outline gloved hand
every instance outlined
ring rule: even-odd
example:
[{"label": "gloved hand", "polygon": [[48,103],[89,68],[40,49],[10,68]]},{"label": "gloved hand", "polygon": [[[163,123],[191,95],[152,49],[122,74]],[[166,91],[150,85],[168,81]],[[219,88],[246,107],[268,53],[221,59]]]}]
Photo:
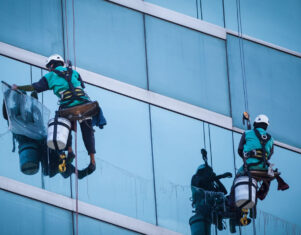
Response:
[{"label": "gloved hand", "polygon": [[12,90],[17,90],[18,88],[19,87],[15,84],[14,83],[11,87]]},{"label": "gloved hand", "polygon": [[232,173],[228,172],[227,172],[222,175],[224,179],[225,178],[232,178]]},{"label": "gloved hand", "polygon": [[35,91],[34,90],[31,94],[31,98],[32,97],[36,99],[38,99],[38,93]]}]

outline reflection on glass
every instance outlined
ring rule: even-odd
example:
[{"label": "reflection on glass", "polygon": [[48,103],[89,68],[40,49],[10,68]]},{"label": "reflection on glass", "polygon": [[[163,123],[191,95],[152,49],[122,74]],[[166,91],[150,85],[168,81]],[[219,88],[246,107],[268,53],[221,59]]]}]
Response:
[{"label": "reflection on glass", "polygon": [[201,151],[204,163],[198,167],[196,174],[194,174],[191,181],[192,199],[192,205],[194,209],[195,214],[191,217],[189,222],[191,227],[191,234],[193,235],[202,234],[206,235],[211,233],[211,224],[215,224],[219,230],[225,229],[223,222],[223,218],[228,218],[230,214],[230,209],[227,201],[228,199],[224,196],[228,193],[225,187],[220,181],[220,179],[232,177],[232,173],[228,172],[217,176],[213,171],[213,169],[208,165],[207,158],[207,152],[204,148]]}]

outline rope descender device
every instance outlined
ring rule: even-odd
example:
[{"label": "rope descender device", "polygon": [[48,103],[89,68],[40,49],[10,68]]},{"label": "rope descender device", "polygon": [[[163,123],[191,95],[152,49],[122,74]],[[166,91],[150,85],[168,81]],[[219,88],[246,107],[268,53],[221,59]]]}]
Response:
[{"label": "rope descender device", "polygon": [[247,124],[247,129],[250,130],[251,128],[250,120],[250,116],[248,112],[244,111],[246,112],[243,112],[243,125]]}]

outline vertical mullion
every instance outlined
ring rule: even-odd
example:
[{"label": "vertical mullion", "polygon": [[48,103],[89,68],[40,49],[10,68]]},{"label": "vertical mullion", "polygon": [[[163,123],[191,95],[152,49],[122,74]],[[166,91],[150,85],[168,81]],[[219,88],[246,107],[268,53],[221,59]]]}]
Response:
[{"label": "vertical mullion", "polygon": [[[152,165],[153,181],[153,185],[154,191],[153,189],[154,194],[155,218],[156,225],[158,225],[158,219],[157,200],[156,186],[155,167],[154,155],[153,146],[153,140],[152,125],[151,106],[152,105],[148,104],[149,112],[149,119],[150,137],[151,151]],[[147,47],[146,33],[145,14],[143,14],[143,19],[144,37],[145,55],[146,70],[147,86],[147,90],[151,89],[150,88],[149,81],[148,60]]]}]

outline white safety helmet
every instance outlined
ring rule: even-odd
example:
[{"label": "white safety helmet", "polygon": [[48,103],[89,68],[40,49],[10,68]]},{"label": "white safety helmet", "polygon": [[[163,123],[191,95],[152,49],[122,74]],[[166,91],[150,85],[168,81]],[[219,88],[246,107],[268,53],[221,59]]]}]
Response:
[{"label": "white safety helmet", "polygon": [[269,125],[269,120],[267,116],[263,114],[258,115],[255,119],[254,122],[255,123],[264,123],[268,125]]},{"label": "white safety helmet", "polygon": [[46,66],[47,69],[49,65],[52,61],[53,62],[56,61],[64,63],[64,60],[62,56],[61,58],[61,56],[57,54],[55,54],[51,55],[51,56],[47,58],[45,66]]}]

